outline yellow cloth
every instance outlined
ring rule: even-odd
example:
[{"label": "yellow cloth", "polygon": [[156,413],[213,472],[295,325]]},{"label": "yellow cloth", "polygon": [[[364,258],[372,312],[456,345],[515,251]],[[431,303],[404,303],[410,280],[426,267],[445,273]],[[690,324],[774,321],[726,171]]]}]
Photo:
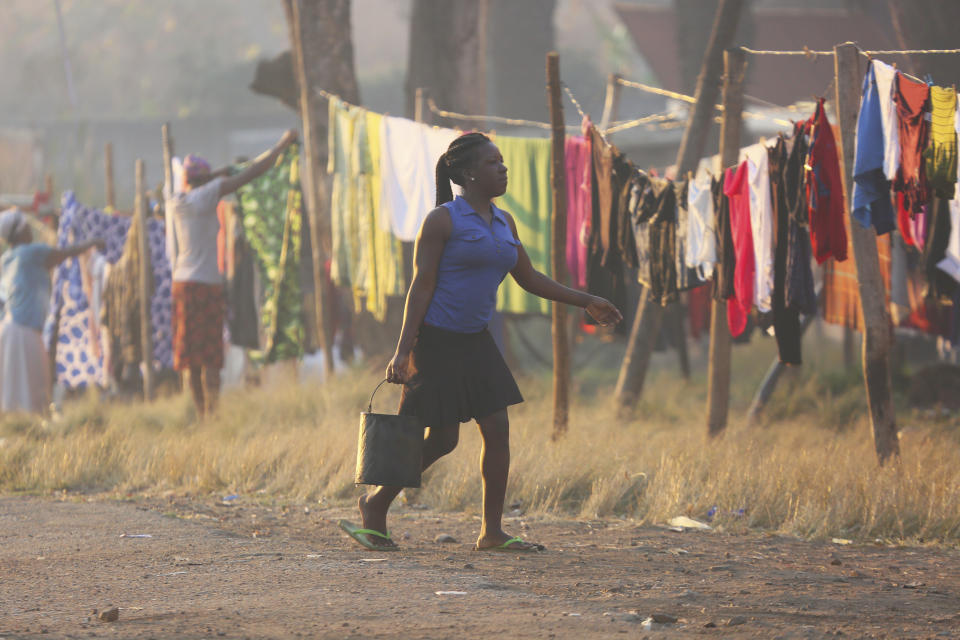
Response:
[{"label": "yellow cloth", "polygon": [[931,124],[929,144],[924,153],[928,182],[938,197],[952,199],[954,195],[957,178],[957,139],[955,122],[957,105],[957,94],[953,88],[932,86],[930,91],[931,113]]},{"label": "yellow cloth", "polygon": [[386,316],[387,296],[401,296],[405,294],[403,278],[401,243],[377,223],[380,193],[380,121],[383,116],[355,107],[348,106],[338,100],[330,100],[328,143],[329,150],[328,171],[333,176],[331,199],[331,232],[332,238],[331,277],[336,285],[351,288],[356,312],[369,311],[381,322]]},{"label": "yellow cloth", "polygon": [[[551,172],[551,140],[542,138],[525,138],[506,136],[496,136],[493,140],[500,150],[508,170],[508,186],[506,194],[496,201],[497,206],[510,213],[515,221],[519,237],[535,269],[552,278],[550,257],[551,252],[552,193],[550,184]],[[511,276],[507,276],[498,291],[497,310],[506,313],[550,315],[552,302],[528,293],[516,284]]]}]

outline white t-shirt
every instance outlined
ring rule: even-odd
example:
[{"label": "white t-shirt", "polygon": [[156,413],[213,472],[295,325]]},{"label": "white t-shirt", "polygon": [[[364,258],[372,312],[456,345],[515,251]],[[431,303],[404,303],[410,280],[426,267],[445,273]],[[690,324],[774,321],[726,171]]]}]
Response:
[{"label": "white t-shirt", "polygon": [[219,223],[216,210],[220,197],[221,178],[217,178],[205,184],[189,191],[176,194],[167,202],[176,238],[176,256],[172,271],[172,279],[176,282],[197,282],[209,284],[219,284],[223,282],[223,278],[219,271],[217,238],[219,230]]}]

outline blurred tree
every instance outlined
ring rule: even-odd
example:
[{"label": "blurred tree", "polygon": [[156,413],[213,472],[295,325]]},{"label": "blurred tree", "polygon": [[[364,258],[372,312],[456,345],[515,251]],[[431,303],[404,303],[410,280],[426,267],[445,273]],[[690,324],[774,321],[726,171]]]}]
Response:
[{"label": "blurred tree", "polygon": [[[888,0],[891,17],[899,47],[903,49],[951,49],[960,48],[960,3],[955,0]],[[916,54],[908,58],[907,68],[916,75],[925,75],[929,73],[937,84],[945,86],[960,86],[960,66],[955,55],[929,54]]]},{"label": "blurred tree", "polygon": [[545,61],[547,53],[555,48],[554,12],[557,4],[556,0],[490,0],[489,12],[488,89],[488,111],[493,115],[541,120],[547,120],[547,110],[545,94]]},{"label": "blurred tree", "polygon": [[458,112],[483,113],[486,109],[486,37],[489,0],[414,0],[410,24],[410,39],[407,77],[405,85],[406,114],[410,117],[414,116],[416,88],[425,88],[441,108]]}]

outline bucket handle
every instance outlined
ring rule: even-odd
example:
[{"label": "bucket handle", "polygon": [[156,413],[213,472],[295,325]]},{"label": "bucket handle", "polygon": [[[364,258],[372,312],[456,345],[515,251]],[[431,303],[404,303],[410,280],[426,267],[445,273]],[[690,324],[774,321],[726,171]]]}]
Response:
[{"label": "bucket handle", "polygon": [[389,381],[385,379],[379,383],[371,396],[368,406],[367,412],[372,414],[372,403],[375,395],[382,385]]}]

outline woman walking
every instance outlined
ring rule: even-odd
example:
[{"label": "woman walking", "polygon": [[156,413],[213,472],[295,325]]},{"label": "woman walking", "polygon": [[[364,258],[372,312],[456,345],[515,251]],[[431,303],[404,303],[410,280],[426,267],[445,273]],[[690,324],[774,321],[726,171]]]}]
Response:
[{"label": "woman walking", "polygon": [[[507,192],[507,169],[497,146],[484,134],[473,132],[455,138],[436,166],[437,208],[429,213],[418,234],[414,255],[414,275],[407,298],[401,333],[395,355],[387,367],[386,376],[390,382],[404,384],[398,413],[418,416],[427,427],[423,452],[423,469],[457,447],[460,423],[477,420],[482,440],[483,515],[477,550],[542,551],[542,545],[526,542],[503,531],[501,524],[510,461],[508,407],[524,401],[515,381],[486,327],[495,306],[497,289],[508,272],[528,292],[547,299],[584,308],[601,324],[618,323],[622,314],[607,300],[563,286],[534,269],[519,239],[513,217],[491,201]],[[401,488],[380,486],[358,500],[363,528],[356,528],[344,521],[340,525],[361,545],[374,550],[397,550],[387,531],[386,512]],[[450,181],[462,187],[464,195],[453,198]]]},{"label": "woman walking", "polygon": [[48,356],[42,340],[41,333],[47,314],[51,290],[50,270],[68,258],[76,256],[94,247],[101,251],[106,247],[102,240],[92,240],[64,248],[55,248],[45,244],[33,242],[32,231],[25,215],[16,209],[0,213],[0,240],[9,247],[0,258],[0,300],[3,304],[3,313],[0,319],[0,412],[23,411],[41,413],[48,407],[51,380]]}]

